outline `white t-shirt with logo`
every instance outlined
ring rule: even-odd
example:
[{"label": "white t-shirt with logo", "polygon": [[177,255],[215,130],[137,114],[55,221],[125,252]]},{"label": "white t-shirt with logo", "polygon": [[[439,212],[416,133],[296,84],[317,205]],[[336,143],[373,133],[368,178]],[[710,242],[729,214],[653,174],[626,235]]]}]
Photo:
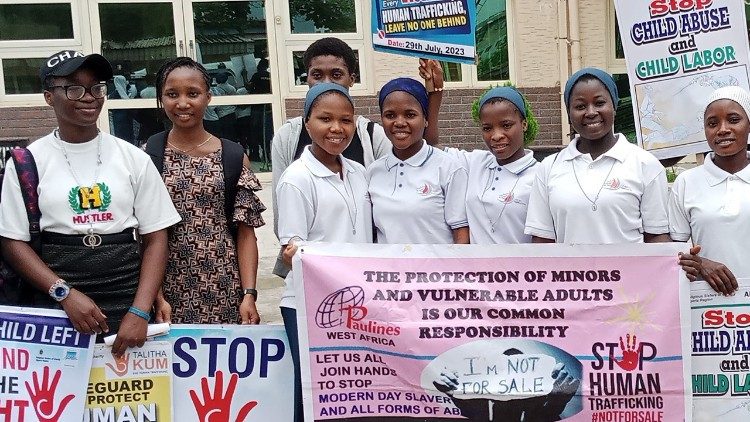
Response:
[{"label": "white t-shirt with logo", "polygon": [[453,244],[452,230],[468,226],[465,203],[468,175],[466,170],[455,157],[444,151],[430,146],[423,140],[423,146],[415,155],[404,161],[397,158],[392,152],[372,163],[367,170],[369,186],[368,190],[372,208],[373,219],[377,230],[377,242],[387,244]]},{"label": "white t-shirt with logo", "polygon": [[470,229],[471,244],[510,244],[531,243],[531,236],[524,233],[529,197],[539,164],[530,150],[524,150],[524,156],[514,162],[501,166],[491,152],[484,150],[465,151],[454,148],[446,148],[446,152],[459,158],[468,171],[468,184],[466,198],[467,217]]},{"label": "white t-shirt with logo", "polygon": [[[304,241],[319,241],[349,243],[372,243],[372,223],[369,203],[367,201],[367,186],[364,167],[358,163],[339,155],[343,166],[343,179],[315,158],[307,145],[300,158],[292,163],[283,173],[276,188],[279,207],[278,226],[280,245],[287,245],[295,236]],[[286,284],[280,306],[296,309],[293,268],[284,280]]]},{"label": "white t-shirt with logo", "polygon": [[599,244],[640,243],[644,242],[643,233],[664,234],[669,232],[667,213],[667,182],[664,168],[652,154],[628,142],[624,135],[619,135],[615,145],[593,161],[590,154],[584,154],[577,150],[577,137],[564,149],[557,154],[544,159],[537,173],[529,202],[525,233],[567,244]]},{"label": "white t-shirt with logo", "polygon": [[[168,227],[180,221],[180,217],[175,208],[157,170],[147,154],[131,144],[108,134],[101,133],[101,164],[97,166],[99,137],[81,144],[63,143],[70,165],[66,161],[60,141],[53,133],[32,143],[28,148],[34,157],[39,175],[39,204],[41,212],[40,226],[42,231],[73,235],[86,234],[91,227],[97,234],[115,234],[129,228],[137,228],[140,234],[148,234]],[[12,239],[26,241],[30,240],[27,215],[13,161],[9,159],[2,188],[2,200],[0,204],[0,236]]]},{"label": "white t-shirt with logo", "polygon": [[703,165],[686,171],[678,176],[671,190],[669,201],[670,236],[677,241],[686,241],[692,238],[693,243],[702,246],[700,255],[711,260],[723,263],[739,278],[750,278],[750,263],[745,254],[746,245],[750,236],[750,225],[747,220],[750,216],[750,165],[735,174],[731,174],[720,168],[713,162],[714,154],[710,153]]}]

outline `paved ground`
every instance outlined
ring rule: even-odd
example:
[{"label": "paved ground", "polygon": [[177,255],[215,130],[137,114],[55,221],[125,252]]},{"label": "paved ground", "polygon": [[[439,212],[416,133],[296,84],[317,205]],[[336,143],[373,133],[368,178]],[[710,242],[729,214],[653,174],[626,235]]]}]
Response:
[{"label": "paved ground", "polygon": [[281,278],[271,273],[279,250],[279,244],[273,232],[273,215],[271,194],[272,190],[272,175],[269,171],[265,173],[256,173],[264,189],[258,195],[268,209],[263,215],[266,225],[255,231],[258,239],[259,257],[258,279],[257,286],[259,293],[257,307],[261,317],[262,323],[283,324],[279,309],[279,304],[284,284]]}]

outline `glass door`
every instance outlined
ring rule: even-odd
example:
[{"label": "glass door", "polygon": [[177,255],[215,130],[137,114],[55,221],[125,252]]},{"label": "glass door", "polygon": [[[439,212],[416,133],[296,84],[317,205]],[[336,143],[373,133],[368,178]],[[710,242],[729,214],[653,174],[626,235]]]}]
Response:
[{"label": "glass door", "polygon": [[112,62],[115,74],[103,115],[102,127],[119,137],[139,145],[151,135],[170,126],[156,107],[155,74],[163,62],[179,55],[191,57],[205,66],[211,76],[212,103],[204,118],[205,127],[213,134],[241,143],[259,169],[270,169],[270,143],[274,126],[274,115],[280,121],[280,101],[273,93],[278,93],[274,54],[269,54],[269,48],[275,41],[269,37],[267,16],[273,15],[265,6],[265,0],[225,0],[221,1],[185,0],[140,0],[136,2],[123,2],[119,0],[97,0],[90,3],[94,49],[99,51]]},{"label": "glass door", "polygon": [[184,3],[184,23],[188,55],[205,66],[211,77],[212,106],[208,108],[204,120],[207,129],[218,136],[236,141],[244,146],[252,162],[263,163],[262,169],[270,169],[270,146],[274,125],[274,111],[280,116],[281,107],[278,86],[275,54],[270,54],[269,46],[274,45],[273,33],[268,17],[274,15],[267,9],[265,0],[192,0]]},{"label": "glass door", "polygon": [[114,78],[110,84],[100,123],[101,128],[136,145],[142,144],[148,137],[165,129],[168,125],[156,107],[156,73],[164,61],[185,53],[184,28],[182,24],[182,6],[180,1],[158,0],[140,0],[136,2],[124,2],[117,0],[97,0],[89,2],[93,49],[108,58],[113,66]]}]

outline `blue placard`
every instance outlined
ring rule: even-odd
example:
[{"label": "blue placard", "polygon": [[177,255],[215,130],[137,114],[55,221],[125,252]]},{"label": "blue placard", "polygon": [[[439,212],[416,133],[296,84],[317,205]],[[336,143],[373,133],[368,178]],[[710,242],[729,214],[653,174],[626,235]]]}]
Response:
[{"label": "blue placard", "polygon": [[472,64],[476,63],[476,43],[475,39],[476,17],[476,6],[474,0],[373,0],[371,21],[372,41],[375,50],[397,54]]}]

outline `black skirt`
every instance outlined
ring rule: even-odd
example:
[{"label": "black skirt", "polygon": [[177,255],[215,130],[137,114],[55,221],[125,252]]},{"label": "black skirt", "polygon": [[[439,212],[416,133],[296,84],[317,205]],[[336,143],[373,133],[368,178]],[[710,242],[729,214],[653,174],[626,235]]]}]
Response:
[{"label": "black skirt", "polygon": [[[124,316],[133,302],[138,285],[140,270],[140,254],[139,243],[134,239],[132,229],[122,233],[110,235],[102,235],[102,244],[94,248],[84,246],[82,236],[72,236],[49,233],[42,233],[41,257],[48,267],[71,286],[91,298],[106,316],[110,334],[116,334]],[[33,306],[60,308],[62,307],[45,292],[37,292],[34,298]]]}]

